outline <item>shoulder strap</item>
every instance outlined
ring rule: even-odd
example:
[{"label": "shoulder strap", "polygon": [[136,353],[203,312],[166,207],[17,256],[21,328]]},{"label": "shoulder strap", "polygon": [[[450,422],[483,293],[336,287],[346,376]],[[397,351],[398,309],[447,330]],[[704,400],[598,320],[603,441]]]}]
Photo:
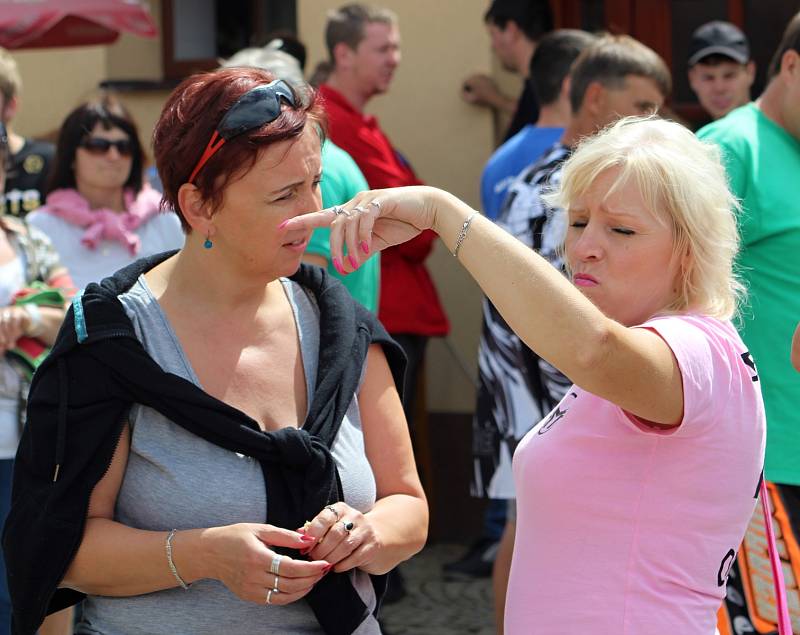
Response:
[{"label": "shoulder strap", "polygon": [[778,553],[772,522],[772,517],[770,509],[766,479],[762,477],[760,488],[760,498],[765,522],[770,560],[775,588],[778,620],[778,627],[779,635],[793,635],[792,627],[787,604],[787,598],[784,579],[780,557]]}]

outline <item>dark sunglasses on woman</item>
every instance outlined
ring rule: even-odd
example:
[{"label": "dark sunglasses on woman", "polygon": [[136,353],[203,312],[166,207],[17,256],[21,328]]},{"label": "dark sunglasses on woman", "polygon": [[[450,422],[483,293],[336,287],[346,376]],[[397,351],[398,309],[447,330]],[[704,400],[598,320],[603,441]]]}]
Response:
[{"label": "dark sunglasses on woman", "polygon": [[293,108],[297,108],[297,99],[290,85],[282,80],[274,80],[268,84],[256,86],[248,91],[237,100],[224,115],[211,137],[202,155],[191,173],[187,182],[192,183],[199,172],[211,157],[228,141],[246,132],[272,122],[277,119],[281,112],[282,103],[286,102]]},{"label": "dark sunglasses on woman", "polygon": [[105,154],[109,151],[111,147],[115,147],[118,153],[123,156],[128,156],[132,154],[133,149],[133,145],[130,139],[112,140],[99,137],[86,137],[81,141],[80,146],[92,154],[99,155]]}]

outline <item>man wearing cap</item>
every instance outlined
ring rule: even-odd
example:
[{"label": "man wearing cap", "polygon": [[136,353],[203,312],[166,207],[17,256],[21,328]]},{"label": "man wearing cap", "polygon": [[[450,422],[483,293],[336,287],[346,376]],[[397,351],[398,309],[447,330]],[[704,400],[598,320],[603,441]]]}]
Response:
[{"label": "man wearing cap", "polygon": [[690,85],[704,110],[715,120],[723,117],[736,108],[750,102],[750,91],[755,75],[755,63],[751,60],[748,40],[742,31],[731,23],[720,21],[712,21],[701,26],[693,34],[690,42],[688,66],[688,77]]},{"label": "man wearing cap", "polygon": [[[767,417],[767,434],[764,473],[766,479],[774,483],[791,522],[791,532],[800,537],[800,394],[800,376],[792,367],[792,339],[800,312],[800,279],[797,266],[800,249],[800,199],[797,182],[800,171],[800,12],[789,23],[769,66],[766,87],[760,97],[698,131],[698,138],[716,143],[720,148],[732,191],[742,204],[737,216],[741,245],[736,265],[747,290],[747,302],[740,312],[737,327],[755,362]],[[786,582],[790,595],[798,591]],[[791,533],[784,527],[782,537]]]}]

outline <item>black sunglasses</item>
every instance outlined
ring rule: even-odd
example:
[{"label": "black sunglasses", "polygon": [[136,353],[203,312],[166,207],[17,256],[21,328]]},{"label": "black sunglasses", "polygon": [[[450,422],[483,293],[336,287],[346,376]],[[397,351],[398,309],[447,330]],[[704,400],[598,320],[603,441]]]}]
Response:
[{"label": "black sunglasses", "polygon": [[274,80],[268,84],[255,87],[238,99],[225,114],[220,121],[187,182],[192,183],[201,169],[224,143],[250,130],[260,127],[277,119],[281,111],[282,100],[286,101],[293,109],[297,107],[295,95],[289,85],[283,80]]},{"label": "black sunglasses", "polygon": [[130,156],[133,151],[133,144],[130,139],[112,140],[99,137],[90,137],[85,138],[80,142],[79,146],[85,149],[92,154],[99,155],[106,154],[113,146],[121,156]]}]

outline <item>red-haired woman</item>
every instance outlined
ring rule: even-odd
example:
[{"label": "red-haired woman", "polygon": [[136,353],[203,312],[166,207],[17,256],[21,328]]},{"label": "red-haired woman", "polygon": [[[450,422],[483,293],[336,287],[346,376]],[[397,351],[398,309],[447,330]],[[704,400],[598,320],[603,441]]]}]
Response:
[{"label": "red-haired woman", "polygon": [[13,506],[5,536],[14,613],[19,632],[33,633],[45,613],[86,597],[78,633],[380,633],[376,614],[384,573],[422,548],[427,532],[427,507],[415,468],[397,385],[402,375],[402,355],[374,317],[318,267],[299,266],[310,231],[286,232],[286,220],[319,207],[320,149],[324,117],[314,95],[301,95],[263,70],[237,68],[194,76],[179,85],[166,104],[154,132],[155,155],[167,202],[179,215],[188,237],[182,251],[137,262],[99,285],[90,285],[69,314],[53,352],[33,383],[28,427],[22,439]]}]

